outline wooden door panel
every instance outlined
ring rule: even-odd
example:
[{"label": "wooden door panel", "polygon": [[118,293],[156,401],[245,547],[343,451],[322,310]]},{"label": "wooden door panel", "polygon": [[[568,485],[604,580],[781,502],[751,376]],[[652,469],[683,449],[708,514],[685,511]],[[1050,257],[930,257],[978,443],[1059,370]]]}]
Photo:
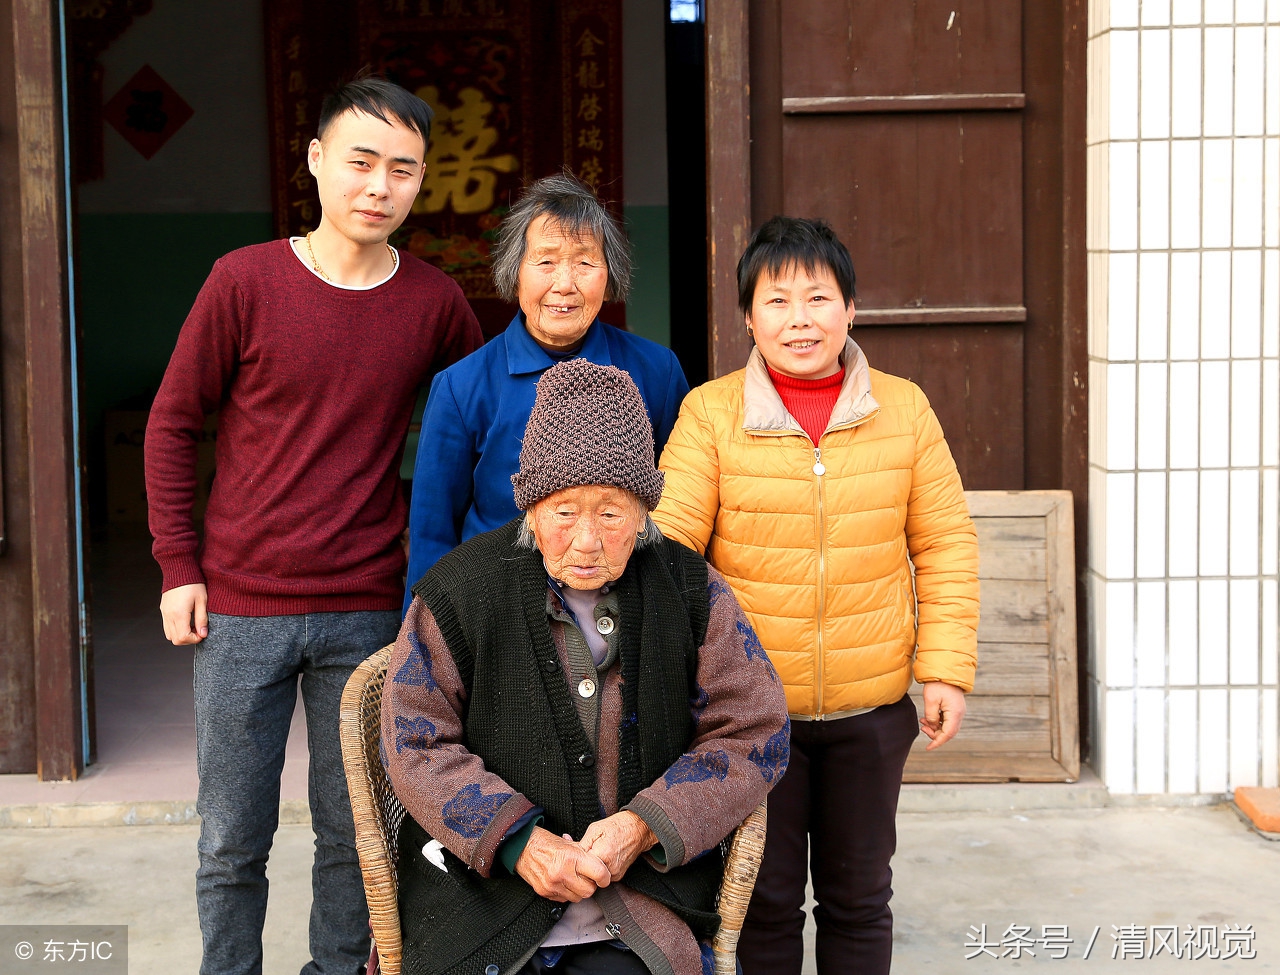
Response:
[{"label": "wooden door panel", "polygon": [[874,368],[915,381],[924,390],[942,426],[966,489],[976,490],[1021,488],[1023,484],[1023,335],[1018,325],[952,325],[941,328],[927,326],[881,327],[855,327],[853,334]]},{"label": "wooden door panel", "polygon": [[765,111],[781,122],[761,121],[757,157],[766,170],[772,161],[782,212],[828,220],[849,248],[858,272],[858,324],[856,335],[874,367],[913,379],[924,389],[939,417],[967,487],[972,489],[1024,487],[1024,195],[1022,56],[1022,0],[980,0],[959,10],[951,0],[875,4],[848,0],[789,0],[784,5],[760,4],[758,11],[777,18],[776,63],[762,58],[757,116]]},{"label": "wooden door panel", "polygon": [[830,221],[850,250],[858,273],[859,306],[863,309],[970,309],[968,320],[982,319],[981,309],[1003,309],[986,317],[993,320],[1016,320],[1023,303],[1021,117],[1013,112],[806,115],[787,116],[783,125],[783,200],[787,214],[822,217]]},{"label": "wooden door panel", "polygon": [[787,0],[781,23],[783,97],[861,96],[972,92],[1021,92],[1021,0],[980,0],[959,5],[953,0],[917,0],[913,3],[855,0]]},{"label": "wooden door panel", "polygon": [[[988,490],[1005,521],[1028,488],[1071,488],[1075,522],[1083,525],[1087,471],[1084,175],[1087,3],[1044,4],[1023,0],[912,0],[911,4],[862,0],[749,0],[749,70],[741,69],[748,35],[736,2],[708,0],[709,113],[750,92],[750,142],[731,126],[708,124],[708,155],[722,164],[710,172],[712,229],[727,216],[757,226],[775,214],[826,218],[849,245],[858,271],[857,339],[874,367],[917,381],[934,406],[968,489]],[[932,781],[1071,780],[1078,774],[1075,672],[1071,551],[1072,498],[1064,493],[1053,502],[1054,542],[1036,551],[984,543],[983,567],[1001,575],[984,579],[984,625],[1003,604],[991,586],[1006,586],[1012,598],[1002,622],[979,632],[983,678],[1004,697],[1036,700],[974,702],[975,726],[944,751],[911,755],[907,778]],[[733,329],[736,278],[724,250],[741,253],[740,239],[724,232],[710,241],[714,376],[742,363]],[[1044,606],[1025,599],[1025,584],[1038,567],[1048,568],[1051,627],[1045,644]],[[1075,538],[1082,565],[1085,532]]]}]

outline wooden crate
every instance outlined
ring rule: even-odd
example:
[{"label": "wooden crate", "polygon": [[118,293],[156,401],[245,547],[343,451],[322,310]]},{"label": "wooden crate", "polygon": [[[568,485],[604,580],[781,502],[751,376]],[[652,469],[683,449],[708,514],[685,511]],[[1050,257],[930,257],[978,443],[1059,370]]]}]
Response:
[{"label": "wooden crate", "polygon": [[[974,691],[967,696],[967,710],[960,734],[935,752],[925,752],[928,739],[921,735],[913,746],[903,781],[911,782],[1075,781],[1079,775],[1078,721],[1072,493],[1068,491],[980,491],[966,495],[979,540],[981,615],[978,633],[978,662]],[[923,714],[920,685],[913,685],[911,694]]]}]

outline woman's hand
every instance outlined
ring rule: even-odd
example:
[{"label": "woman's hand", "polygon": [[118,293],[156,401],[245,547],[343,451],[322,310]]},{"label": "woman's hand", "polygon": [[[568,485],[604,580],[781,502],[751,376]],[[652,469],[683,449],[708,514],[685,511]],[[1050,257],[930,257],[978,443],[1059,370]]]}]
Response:
[{"label": "woman's hand", "polygon": [[587,829],[579,845],[585,851],[595,856],[607,867],[612,881],[619,880],[635,860],[643,853],[657,844],[657,839],[646,823],[637,815],[629,811],[624,811],[591,824]]},{"label": "woman's hand", "polygon": [[949,741],[959,731],[966,708],[965,693],[959,688],[941,681],[930,681],[923,684],[925,712],[920,721],[921,731],[932,740],[925,750],[934,750]]},{"label": "woman's hand", "polygon": [[569,839],[559,837],[540,827],[535,826],[521,855],[515,865],[515,870],[540,896],[559,902],[577,902],[592,896],[597,888],[607,886],[611,881],[610,871],[600,859]]}]

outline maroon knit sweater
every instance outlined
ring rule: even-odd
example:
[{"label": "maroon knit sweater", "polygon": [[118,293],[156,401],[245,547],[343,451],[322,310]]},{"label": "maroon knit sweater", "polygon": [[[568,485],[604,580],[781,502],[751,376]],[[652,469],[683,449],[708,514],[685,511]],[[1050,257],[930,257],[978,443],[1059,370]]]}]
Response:
[{"label": "maroon knit sweater", "polygon": [[[402,603],[404,560],[400,540],[407,516],[398,477],[404,438],[417,392],[432,374],[479,347],[483,339],[475,317],[457,285],[442,272],[401,251],[399,268],[388,282],[367,291],[348,291],[326,284],[300,263],[286,239],[233,251],[216,263],[183,326],[150,415],[145,442],[146,483],[154,554],[163,571],[163,590],[205,581],[212,613],[259,616],[335,611],[398,609]],[[197,443],[206,413],[219,412],[215,479],[205,517],[203,548],[193,522]]]},{"label": "maroon knit sweater", "polygon": [[831,376],[820,379],[799,379],[786,376],[767,367],[769,375],[786,409],[800,424],[816,446],[827,426],[844,380],[844,371],[840,370]]}]

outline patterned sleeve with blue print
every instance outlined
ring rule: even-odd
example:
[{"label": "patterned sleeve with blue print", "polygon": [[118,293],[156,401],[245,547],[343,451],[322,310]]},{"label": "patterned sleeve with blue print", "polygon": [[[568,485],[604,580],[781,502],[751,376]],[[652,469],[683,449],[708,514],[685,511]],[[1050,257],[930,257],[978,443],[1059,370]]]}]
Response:
[{"label": "patterned sleeve with blue print", "polygon": [[384,764],[396,793],[413,819],[462,861],[487,877],[494,866],[499,848],[515,824],[534,808],[531,802],[485,768],[483,761],[464,746],[462,716],[467,696],[454,661],[434,620],[420,600],[413,601],[392,654],[383,693],[382,735]]},{"label": "patterned sleeve with blue print", "polygon": [[478,784],[472,783],[463,787],[442,807],[441,816],[444,826],[466,839],[478,839],[488,827],[503,804],[513,796],[512,792],[499,792],[488,795],[484,794]]},{"label": "patterned sleeve with blue print", "polygon": [[421,640],[415,632],[409,631],[405,634],[409,644],[409,650],[404,662],[396,671],[392,682],[422,688],[428,692],[436,689],[436,683],[432,674],[432,665],[430,655],[425,653]]}]

